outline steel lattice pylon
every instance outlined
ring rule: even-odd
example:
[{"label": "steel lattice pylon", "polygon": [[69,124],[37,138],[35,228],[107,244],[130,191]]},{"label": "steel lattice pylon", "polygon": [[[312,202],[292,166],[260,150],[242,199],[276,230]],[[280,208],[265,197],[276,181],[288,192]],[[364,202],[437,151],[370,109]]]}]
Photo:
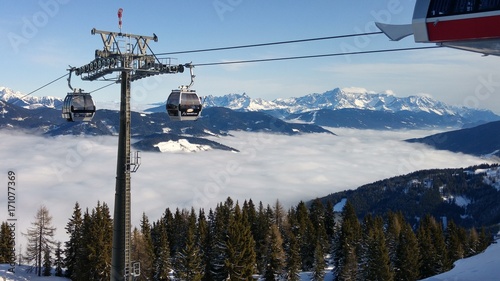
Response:
[{"label": "steel lattice pylon", "polygon": [[104,45],[103,50],[96,50],[94,60],[87,64],[78,68],[70,68],[83,80],[95,81],[115,72],[120,72],[119,77],[104,80],[115,80],[121,84],[120,122],[118,146],[113,227],[111,274],[111,281],[132,281],[132,263],[130,254],[131,240],[131,172],[135,172],[139,165],[137,156],[134,162],[131,156],[130,127],[131,119],[130,102],[131,82],[154,75],[182,73],[185,65],[171,65],[169,59],[161,61],[153,54],[148,54],[150,40],[157,41],[157,36],[146,36],[111,32],[92,29],[91,34],[100,34]]}]

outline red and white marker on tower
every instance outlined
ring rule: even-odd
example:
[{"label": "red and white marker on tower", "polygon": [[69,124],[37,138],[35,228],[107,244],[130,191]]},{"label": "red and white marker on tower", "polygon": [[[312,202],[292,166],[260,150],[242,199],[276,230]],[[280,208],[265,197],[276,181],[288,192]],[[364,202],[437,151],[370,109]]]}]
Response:
[{"label": "red and white marker on tower", "polygon": [[120,32],[121,34],[122,25],[122,21],[123,9],[121,8],[119,8],[118,13],[117,13],[119,21],[118,20]]}]

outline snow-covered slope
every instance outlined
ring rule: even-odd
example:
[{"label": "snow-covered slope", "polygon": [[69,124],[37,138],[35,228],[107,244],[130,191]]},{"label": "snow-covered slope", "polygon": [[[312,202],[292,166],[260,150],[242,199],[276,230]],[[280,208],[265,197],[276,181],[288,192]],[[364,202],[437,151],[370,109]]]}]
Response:
[{"label": "snow-covered slope", "polygon": [[500,245],[496,243],[489,246],[483,253],[464,259],[459,260],[454,263],[454,268],[450,271],[422,280],[429,281],[443,281],[447,280],[460,281],[496,281],[500,280]]}]

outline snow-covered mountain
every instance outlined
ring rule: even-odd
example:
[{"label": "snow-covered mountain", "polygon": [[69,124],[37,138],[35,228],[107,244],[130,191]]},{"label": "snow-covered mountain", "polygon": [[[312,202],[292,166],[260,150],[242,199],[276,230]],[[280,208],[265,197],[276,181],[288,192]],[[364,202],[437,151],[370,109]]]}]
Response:
[{"label": "snow-covered mountain", "polygon": [[334,110],[343,109],[355,109],[392,112],[408,111],[413,112],[423,112],[432,113],[440,115],[466,115],[473,111],[481,111],[488,115],[489,110],[480,110],[463,107],[451,106],[424,95],[419,95],[404,97],[397,97],[390,91],[386,91],[379,93],[372,92],[362,88],[337,88],[320,94],[315,93],[296,98],[279,98],[272,101],[267,101],[259,98],[254,99],[245,94],[231,94],[218,97],[210,95],[205,98],[205,106],[210,107],[216,106],[229,108],[240,111],[283,111],[289,114],[301,113],[324,109],[330,109]]},{"label": "snow-covered mountain", "polygon": [[5,87],[0,87],[0,100],[28,109],[32,109],[41,107],[45,107],[57,109],[61,108],[63,101],[63,99],[55,97],[48,96],[42,97],[30,96],[32,95],[27,96],[19,91],[15,91],[9,88]]},{"label": "snow-covered mountain", "polygon": [[[447,127],[460,128],[466,126],[475,126],[489,122],[500,120],[499,116],[488,110],[476,109],[449,105],[424,95],[419,95],[404,97],[397,97],[390,91],[377,93],[361,88],[337,88],[320,94],[315,93],[296,98],[280,98],[270,101],[259,98],[252,98],[246,94],[230,94],[222,96],[204,96],[204,108],[222,107],[241,112],[262,112],[290,122],[311,123],[321,126],[336,127],[348,127],[364,129],[409,129]],[[51,108],[60,109],[62,102],[61,98],[27,96],[5,87],[0,87],[0,99],[14,105],[28,109],[45,108]],[[146,106],[135,107],[132,111],[145,112],[165,112],[165,105],[162,103],[146,110]],[[97,104],[98,109],[107,109],[118,110],[116,102],[107,104],[102,102]]]}]

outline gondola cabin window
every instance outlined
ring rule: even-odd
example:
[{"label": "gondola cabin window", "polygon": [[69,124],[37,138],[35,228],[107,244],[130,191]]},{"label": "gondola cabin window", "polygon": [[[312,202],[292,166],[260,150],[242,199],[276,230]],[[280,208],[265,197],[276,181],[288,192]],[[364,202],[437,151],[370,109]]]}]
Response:
[{"label": "gondola cabin window", "polygon": [[482,12],[496,10],[500,9],[500,0],[433,0],[430,4],[428,13],[428,17],[437,17],[454,15],[472,13]]}]

